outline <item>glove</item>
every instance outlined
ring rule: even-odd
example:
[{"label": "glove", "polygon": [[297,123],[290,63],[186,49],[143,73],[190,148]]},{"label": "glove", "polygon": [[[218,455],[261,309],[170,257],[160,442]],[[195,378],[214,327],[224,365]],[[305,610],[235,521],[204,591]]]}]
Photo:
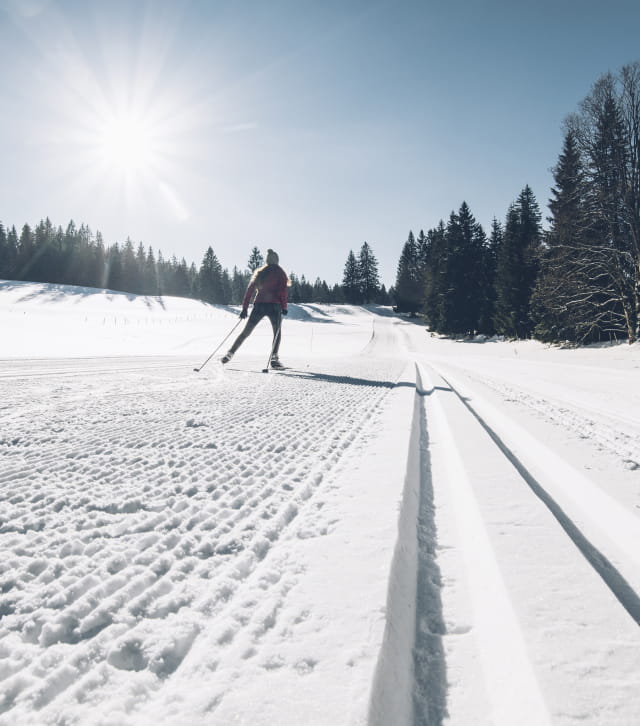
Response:
[{"label": "glove", "polygon": [[285,316],[288,314],[288,310],[284,309],[282,311],[282,315]]},{"label": "glove", "polygon": [[240,319],[244,319],[247,317],[247,313],[248,314],[246,309],[243,309],[240,313],[239,315]]}]

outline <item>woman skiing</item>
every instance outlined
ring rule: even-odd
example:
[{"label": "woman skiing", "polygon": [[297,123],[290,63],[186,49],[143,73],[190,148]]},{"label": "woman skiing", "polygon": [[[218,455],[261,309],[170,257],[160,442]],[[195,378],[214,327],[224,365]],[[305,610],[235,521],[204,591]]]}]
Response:
[{"label": "woman skiing", "polygon": [[266,259],[266,265],[255,270],[251,278],[242,302],[241,320],[247,317],[249,305],[253,298],[253,307],[246,325],[226,354],[222,357],[221,362],[225,364],[230,361],[237,350],[251,333],[263,317],[267,316],[271,323],[274,335],[272,351],[270,362],[272,368],[282,368],[278,355],[281,337],[281,325],[282,315],[287,315],[287,288],[290,284],[287,274],[279,265],[279,257],[272,249],[268,249]]}]

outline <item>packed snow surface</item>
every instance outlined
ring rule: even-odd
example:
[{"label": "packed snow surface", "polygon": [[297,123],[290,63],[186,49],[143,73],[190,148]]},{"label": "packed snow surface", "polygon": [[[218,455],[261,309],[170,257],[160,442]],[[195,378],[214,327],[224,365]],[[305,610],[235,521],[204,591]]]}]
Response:
[{"label": "packed snow surface", "polygon": [[442,339],[386,308],[292,304],[283,325],[282,371],[263,373],[272,339],[268,322],[262,323],[226,367],[218,360],[239,329],[237,309],[174,298],[147,298],[100,290],[0,280],[0,725],[73,725],[430,726],[435,724],[521,726],[638,726],[640,715],[640,347],[621,344],[566,351],[532,342]]}]

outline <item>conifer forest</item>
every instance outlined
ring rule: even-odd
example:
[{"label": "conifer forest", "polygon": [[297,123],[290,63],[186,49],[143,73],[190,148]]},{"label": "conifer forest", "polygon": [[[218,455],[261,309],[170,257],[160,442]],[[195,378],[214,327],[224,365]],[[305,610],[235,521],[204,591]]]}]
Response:
[{"label": "conifer forest", "polygon": [[640,331],[640,61],[599,78],[576,112],[566,117],[563,147],[554,168],[547,229],[543,231],[540,207],[529,185],[524,187],[502,221],[494,219],[489,234],[478,224],[466,202],[437,226],[416,236],[410,232],[399,259],[394,295],[398,312],[423,313],[431,330],[442,334],[467,335],[476,333],[575,344],[614,340],[637,341]]}]

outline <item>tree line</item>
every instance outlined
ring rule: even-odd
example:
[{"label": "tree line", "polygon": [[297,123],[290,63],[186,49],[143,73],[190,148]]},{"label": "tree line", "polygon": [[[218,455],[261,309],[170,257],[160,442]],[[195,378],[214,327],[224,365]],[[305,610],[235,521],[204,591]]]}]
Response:
[{"label": "tree line", "polygon": [[457,213],[416,238],[411,231],[398,262],[394,299],[399,312],[422,312],[433,331],[445,334],[499,334],[514,338],[534,337],[549,342],[588,343],[615,339],[638,340],[640,335],[640,61],[601,77],[576,111],[565,120],[563,147],[553,171],[554,184],[549,202],[549,229],[543,231],[539,206],[528,184],[509,208],[503,222],[494,219],[488,236],[464,202]]},{"label": "tree line", "polygon": [[[240,304],[252,272],[264,264],[264,258],[257,245],[251,249],[246,266],[230,271],[222,266],[212,247],[208,247],[199,266],[174,257],[166,260],[159,250],[156,254],[151,246],[145,248],[141,242],[136,246],[128,237],[124,243],[106,246],[100,232],[94,233],[83,223],[78,228],[72,220],[64,230],[46,218],[33,227],[24,223],[19,235],[14,225],[7,230],[0,220],[0,278],[103,288],[135,294],[154,296],[169,295],[200,299],[215,304]],[[350,251],[343,284],[329,285],[319,278],[310,283],[303,275],[290,274],[289,298],[293,303],[306,302],[335,303],[378,302],[389,304],[389,298],[383,285],[379,283],[376,260],[369,245],[365,241],[357,259]]]}]

